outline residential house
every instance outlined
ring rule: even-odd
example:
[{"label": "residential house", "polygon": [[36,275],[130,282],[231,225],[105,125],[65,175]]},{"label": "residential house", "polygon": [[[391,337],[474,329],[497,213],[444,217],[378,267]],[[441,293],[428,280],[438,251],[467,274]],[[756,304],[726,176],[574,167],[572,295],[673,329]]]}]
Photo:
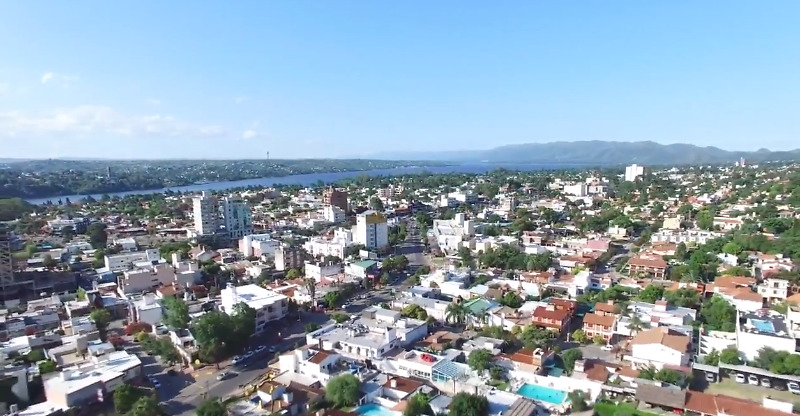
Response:
[{"label": "residential house", "polygon": [[573,314],[573,311],[565,308],[561,308],[554,304],[549,304],[543,307],[537,307],[533,312],[531,319],[531,324],[556,331],[561,334],[566,329],[567,329]]},{"label": "residential house", "polygon": [[607,343],[612,342],[615,331],[615,325],[617,318],[613,301],[606,303],[596,303],[594,312],[590,314],[585,314],[583,322],[583,330],[590,339],[600,335]]},{"label": "residential house", "polygon": [[663,279],[666,275],[668,264],[661,256],[642,254],[631,258],[630,258],[626,266],[626,268],[631,276],[642,274],[658,279]]},{"label": "residential house", "polygon": [[771,303],[783,301],[789,296],[789,281],[784,279],[774,278],[766,278],[762,283],[758,284],[756,288],[759,295],[766,299],[768,303]]},{"label": "residential house", "polygon": [[691,340],[690,336],[683,334],[666,327],[658,327],[641,331],[636,334],[630,342],[631,348],[631,355],[624,357],[638,368],[644,366],[652,366],[658,369],[668,366],[685,366],[689,363]]}]

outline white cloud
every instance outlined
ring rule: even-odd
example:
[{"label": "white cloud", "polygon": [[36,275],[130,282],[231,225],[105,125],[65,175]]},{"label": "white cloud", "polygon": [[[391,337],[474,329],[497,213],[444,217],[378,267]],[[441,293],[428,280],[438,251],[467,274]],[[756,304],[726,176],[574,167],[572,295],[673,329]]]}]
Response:
[{"label": "white cloud", "polygon": [[32,114],[16,111],[0,113],[0,135],[4,133],[10,136],[25,135],[50,135],[54,134],[69,135],[105,134],[120,136],[145,137],[219,137],[224,135],[224,129],[215,125],[199,125],[182,121],[168,115],[128,115],[103,106],[87,106],[71,108]]},{"label": "white cloud", "polygon": [[254,138],[258,136],[258,133],[254,130],[247,130],[243,132],[242,137],[245,140]]},{"label": "white cloud", "polygon": [[147,100],[147,103],[154,106],[158,106],[162,103],[160,99],[159,99],[152,98]]},{"label": "white cloud", "polygon": [[249,100],[249,98],[245,96],[239,96],[233,99],[236,104],[241,104]]},{"label": "white cloud", "polygon": [[79,78],[75,76],[68,75],[51,72],[46,72],[41,78],[41,84],[56,84],[63,87],[69,87],[75,82],[79,80]]}]

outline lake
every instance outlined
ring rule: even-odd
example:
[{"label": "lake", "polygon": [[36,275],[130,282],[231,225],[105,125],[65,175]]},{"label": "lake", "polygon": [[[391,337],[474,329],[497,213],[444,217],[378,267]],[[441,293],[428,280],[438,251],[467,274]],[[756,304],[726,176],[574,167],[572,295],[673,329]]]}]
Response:
[{"label": "lake", "polygon": [[[425,172],[434,173],[466,173],[473,174],[484,173],[501,168],[511,170],[527,171],[568,169],[586,167],[585,165],[569,164],[515,164],[487,163],[485,164],[458,164],[446,166],[418,167],[407,167],[359,171],[306,174],[248,179],[235,181],[214,182],[149,190],[143,190],[109,193],[110,196],[142,195],[146,194],[163,193],[167,191],[186,193],[198,193],[202,191],[217,191],[234,188],[249,187],[265,187],[280,184],[309,186],[318,182],[331,183],[344,179],[356,177],[361,175],[370,176],[392,176]],[[25,199],[31,204],[42,204],[49,200],[55,203],[59,199],[64,199],[68,198],[72,201],[77,201],[86,197],[85,195],[67,195]],[[103,194],[91,194],[93,198],[100,199]]]}]

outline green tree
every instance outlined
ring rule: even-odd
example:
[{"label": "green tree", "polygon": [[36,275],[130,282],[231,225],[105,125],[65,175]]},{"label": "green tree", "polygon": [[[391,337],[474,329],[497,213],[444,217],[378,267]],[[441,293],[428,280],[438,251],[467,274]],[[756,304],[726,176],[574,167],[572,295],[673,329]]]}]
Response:
[{"label": "green tree", "polygon": [[703,364],[709,365],[716,366],[719,364],[720,360],[720,352],[715,349],[712,350],[712,351],[708,353],[704,358],[703,356]]},{"label": "green tree", "polygon": [[87,298],[86,289],[85,291],[82,287],[78,287],[77,291],[76,292],[76,299],[80,301],[85,301]]},{"label": "green tree", "polygon": [[383,201],[380,198],[376,197],[372,197],[370,200],[369,205],[370,209],[380,212],[383,212],[385,208]]},{"label": "green tree", "polygon": [[101,337],[101,339],[105,339],[106,330],[111,320],[111,314],[105,309],[96,309],[89,314],[90,318],[95,324]]},{"label": "green tree", "polygon": [[602,345],[606,343],[606,342],[605,338],[601,335],[597,335],[592,338],[592,340],[593,344],[598,345]]},{"label": "green tree", "polygon": [[425,309],[424,309],[418,305],[413,304],[405,307],[401,312],[401,316],[414,319],[425,320],[428,318],[428,315]]},{"label": "green tree", "polygon": [[588,341],[588,337],[586,333],[581,329],[578,329],[573,332],[572,336],[572,340],[580,344],[584,344]]},{"label": "green tree", "polygon": [[462,325],[466,323],[467,318],[469,314],[469,310],[465,307],[463,303],[459,302],[453,302],[446,307],[445,314],[445,318],[446,322],[458,325]]},{"label": "green tree", "polygon": [[336,313],[332,315],[331,316],[331,317],[334,321],[338,323],[342,323],[349,320],[349,316],[345,314],[341,313]]},{"label": "green tree", "polygon": [[193,324],[195,338],[200,346],[201,350],[211,344],[221,341],[227,346],[234,336],[234,327],[229,315],[220,311],[211,311],[198,318]]},{"label": "green tree", "polygon": [[86,233],[92,246],[96,249],[106,247],[108,237],[105,224],[99,223],[93,223],[87,227]]},{"label": "green tree", "polygon": [[728,332],[735,332],[736,312],[735,307],[721,297],[715,295],[709,300],[704,302],[700,310],[700,316],[707,330],[714,330]]},{"label": "green tree", "polygon": [[301,275],[299,270],[295,268],[292,268],[286,272],[286,279],[290,279],[290,280],[298,278]]},{"label": "green tree", "polygon": [[518,337],[526,348],[534,349],[538,348],[547,349],[551,348],[555,340],[555,335],[554,331],[538,327],[534,325],[528,325],[521,332]]},{"label": "green tree", "polygon": [[564,370],[570,375],[574,369],[575,362],[584,358],[581,350],[577,348],[573,348],[566,351],[561,354],[561,358],[564,366]]},{"label": "green tree", "polygon": [[225,404],[221,402],[219,398],[212,398],[205,401],[198,406],[196,413],[199,416],[226,416],[227,414],[226,408]]},{"label": "green tree", "polygon": [[638,314],[633,314],[630,318],[628,322],[627,327],[631,335],[634,335],[640,332],[649,326],[648,323],[642,321]]},{"label": "green tree", "polygon": [[118,414],[123,414],[127,413],[132,409],[134,405],[142,396],[142,392],[132,385],[128,384],[123,384],[116,389],[113,393],[113,399],[115,408]]},{"label": "green tree", "polygon": [[37,364],[40,374],[46,374],[54,372],[57,370],[57,365],[55,362],[48,360],[44,361],[41,361]]},{"label": "green tree", "polygon": [[524,302],[516,293],[512,292],[506,292],[500,300],[499,304],[500,303],[505,306],[515,309],[521,307]]},{"label": "green tree", "polygon": [[43,257],[42,264],[46,269],[51,270],[55,269],[58,264],[58,262],[49,254],[45,254]]},{"label": "green tree", "polygon": [[702,229],[706,230],[710,230],[713,228],[714,212],[708,209],[704,209],[697,213],[697,226]]},{"label": "green tree", "polygon": [[482,373],[490,367],[494,358],[490,351],[483,349],[476,349],[471,351],[468,357],[467,362],[471,369],[472,369],[479,373]]},{"label": "green tree", "polygon": [[719,354],[719,362],[726,364],[734,365],[738,365],[742,364],[742,362],[738,349],[734,347],[729,347],[722,350]]},{"label": "green tree", "polygon": [[640,301],[648,303],[654,303],[662,298],[664,294],[664,287],[657,285],[650,284],[636,296]]},{"label": "green tree", "polygon": [[315,302],[316,298],[316,280],[313,278],[307,278],[303,280],[303,285],[304,287],[307,291],[311,300],[312,304]]},{"label": "green tree", "polygon": [[324,299],[326,304],[328,308],[334,308],[340,304],[341,298],[340,293],[337,291],[333,291],[326,293]]},{"label": "green tree", "polygon": [[430,399],[426,394],[422,393],[418,393],[407,400],[407,404],[405,409],[403,412],[403,416],[432,416],[433,412],[429,405]]},{"label": "green tree", "polygon": [[164,299],[162,304],[165,310],[164,322],[170,327],[174,329],[184,329],[188,327],[190,321],[189,308],[186,302],[179,298],[172,296]]},{"label": "green tree", "polygon": [[741,246],[734,242],[727,242],[722,248],[722,252],[731,255],[738,255],[743,251]]},{"label": "green tree", "polygon": [[682,373],[678,372],[679,371],[663,368],[656,373],[654,377],[655,380],[674,385],[681,385],[685,378]]},{"label": "green tree", "polygon": [[145,396],[138,399],[134,404],[131,410],[128,414],[128,416],[161,416],[166,414],[160,407],[157,400],[151,396]]},{"label": "green tree", "polygon": [[448,416],[488,416],[489,410],[489,404],[487,399],[485,396],[477,395],[461,392],[454,396],[449,408]]},{"label": "green tree", "polygon": [[326,400],[332,404],[336,408],[350,407],[356,405],[360,396],[359,389],[360,384],[358,378],[351,374],[344,374],[331,378],[325,388],[325,394]]}]

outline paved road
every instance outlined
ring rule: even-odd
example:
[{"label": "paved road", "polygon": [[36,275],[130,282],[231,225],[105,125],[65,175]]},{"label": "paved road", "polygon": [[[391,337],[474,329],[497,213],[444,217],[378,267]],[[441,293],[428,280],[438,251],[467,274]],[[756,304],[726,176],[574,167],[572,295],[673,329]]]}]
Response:
[{"label": "paved road", "polygon": [[[240,365],[232,366],[226,363],[221,365],[219,370],[213,366],[204,368],[189,374],[179,372],[175,375],[168,375],[163,367],[152,357],[143,357],[148,363],[145,367],[145,373],[153,376],[161,383],[158,389],[159,397],[168,407],[172,415],[196,415],[196,406],[211,397],[225,398],[241,392],[241,387],[261,376],[267,371],[268,363],[275,355],[267,350]],[[305,332],[303,326],[311,321],[321,325],[330,322],[329,315],[314,313],[301,313],[302,322],[294,321],[287,327],[281,328],[274,332],[268,330],[268,334],[253,340],[251,346],[262,345],[274,347],[278,353],[288,351],[305,343]],[[217,375],[223,371],[233,374],[224,380],[217,380]],[[277,342],[273,337],[278,333],[284,338]]]}]

